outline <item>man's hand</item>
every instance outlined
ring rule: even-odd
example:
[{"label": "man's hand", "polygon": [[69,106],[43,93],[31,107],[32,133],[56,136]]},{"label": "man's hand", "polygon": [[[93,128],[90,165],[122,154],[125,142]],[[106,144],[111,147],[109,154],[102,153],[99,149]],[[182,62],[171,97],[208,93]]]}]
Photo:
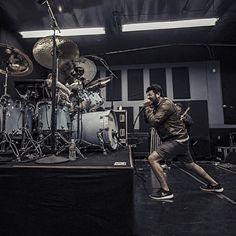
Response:
[{"label": "man's hand", "polygon": [[150,106],[152,102],[151,101],[150,99],[146,98],[144,101],[143,106],[145,107]]}]

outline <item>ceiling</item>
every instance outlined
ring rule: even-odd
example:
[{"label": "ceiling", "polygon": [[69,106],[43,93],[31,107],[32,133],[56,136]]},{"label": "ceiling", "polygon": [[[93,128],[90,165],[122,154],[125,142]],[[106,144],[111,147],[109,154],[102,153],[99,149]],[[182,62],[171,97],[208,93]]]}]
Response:
[{"label": "ceiling", "polygon": [[[84,27],[105,27],[106,34],[98,36],[86,36],[70,37],[78,46],[81,55],[93,54],[105,58],[108,64],[135,64],[184,61],[217,59],[223,53],[230,55],[236,44],[236,2],[232,0],[121,0],[48,0],[57,20],[60,29]],[[0,13],[1,17],[0,28],[4,31],[10,32],[18,41],[31,58],[33,58],[32,51],[34,44],[40,39],[22,39],[17,32],[21,31],[50,29],[51,23],[46,4],[39,4],[37,0],[14,0],[6,1],[0,0]],[[209,17],[220,17],[215,27],[203,27],[183,29],[157,30],[138,32],[121,33],[121,25],[125,23],[131,23],[176,20],[202,18]],[[0,43],[12,44],[10,37],[6,37],[6,34],[2,34]],[[62,11],[57,10],[60,5]],[[37,62],[32,59],[34,64]]]}]

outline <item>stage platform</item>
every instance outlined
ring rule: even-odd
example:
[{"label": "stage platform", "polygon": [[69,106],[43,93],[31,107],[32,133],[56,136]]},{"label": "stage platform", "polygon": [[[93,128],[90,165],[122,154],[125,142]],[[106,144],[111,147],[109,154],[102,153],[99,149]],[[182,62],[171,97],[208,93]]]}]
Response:
[{"label": "stage platform", "polygon": [[86,159],[79,158],[75,161],[70,161],[58,164],[38,164],[34,162],[22,163],[11,162],[7,163],[1,163],[0,168],[0,206],[2,218],[0,225],[0,234],[5,236],[10,235],[35,235],[46,236],[61,235],[65,236],[78,235],[133,235],[133,220],[134,216],[133,201],[133,178],[134,170],[131,152],[128,148],[125,150],[115,151],[104,155],[101,153],[85,153]]}]

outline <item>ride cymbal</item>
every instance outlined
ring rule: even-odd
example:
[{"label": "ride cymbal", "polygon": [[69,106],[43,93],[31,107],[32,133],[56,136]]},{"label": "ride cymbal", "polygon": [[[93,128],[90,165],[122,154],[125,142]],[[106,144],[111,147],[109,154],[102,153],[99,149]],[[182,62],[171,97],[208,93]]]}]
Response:
[{"label": "ride cymbal", "polygon": [[[5,75],[7,72],[8,76],[15,76],[17,77],[29,75],[33,70],[33,64],[29,57],[24,53],[20,50],[14,47],[4,44],[0,44],[0,73]],[[5,70],[7,69],[8,71]]]},{"label": "ride cymbal", "polygon": [[[41,65],[49,69],[52,69],[52,65],[53,59],[52,55],[53,49],[53,36],[48,36],[44,38],[43,38],[36,42],[33,48],[33,54],[36,61]],[[66,38],[60,36],[56,36],[57,54],[57,58],[64,59],[74,59],[74,57],[79,55],[79,50],[76,44],[72,41]]]}]

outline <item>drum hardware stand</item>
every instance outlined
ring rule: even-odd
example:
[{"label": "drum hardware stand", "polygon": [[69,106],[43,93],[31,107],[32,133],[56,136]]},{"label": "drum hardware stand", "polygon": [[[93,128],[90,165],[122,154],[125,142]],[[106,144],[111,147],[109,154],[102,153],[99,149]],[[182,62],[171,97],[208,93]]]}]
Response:
[{"label": "drum hardware stand", "polygon": [[7,62],[5,72],[4,90],[4,94],[0,99],[3,104],[3,121],[2,125],[3,139],[0,144],[1,146],[1,150],[4,154],[6,150],[6,142],[8,142],[10,147],[11,148],[13,153],[16,157],[19,162],[20,160],[20,155],[18,150],[14,142],[11,137],[6,131],[6,121],[7,107],[8,99],[11,97],[7,94],[8,82],[8,64]]},{"label": "drum hardware stand", "polygon": [[58,76],[58,54],[56,42],[56,31],[57,29],[60,33],[60,29],[57,22],[50,5],[48,0],[42,2],[42,4],[46,3],[51,22],[51,26],[53,29],[53,41],[52,62],[52,87],[51,85],[52,91],[52,103],[51,124],[51,133],[47,137],[51,136],[51,155],[47,157],[40,159],[35,162],[40,163],[45,163],[49,164],[56,163],[60,163],[64,162],[69,161],[69,159],[61,156],[56,156],[56,129],[57,125],[56,112],[56,87]]},{"label": "drum hardware stand", "polygon": [[[43,132],[41,133],[40,133],[38,142],[36,143],[40,146],[45,147],[49,150],[51,150],[51,146],[45,144],[44,142],[50,138],[52,134],[50,133],[45,136],[44,136]],[[58,147],[58,140],[59,138],[66,143],[69,143],[66,139],[60,132],[56,132],[55,135],[55,139],[56,145],[54,146]],[[58,149],[55,149],[56,153],[56,155],[57,155],[62,152],[58,152]],[[60,149],[65,146],[63,145]]]},{"label": "drum hardware stand", "polygon": [[[39,157],[43,156],[42,155],[42,151],[40,146],[33,138],[31,134],[27,128],[22,128],[22,133],[24,133],[24,139],[22,141],[22,146],[20,150],[21,151],[21,155],[23,155],[27,153],[27,152],[31,150],[31,149],[33,146],[37,153],[36,155]],[[26,138],[28,139],[27,144],[26,142]]]},{"label": "drum hardware stand", "polygon": [[11,148],[14,155],[16,156],[17,160],[18,161],[22,160],[20,159],[20,155],[18,150],[14,142],[8,133],[4,130],[3,133],[3,140],[0,144],[1,144],[1,152],[2,150],[4,154],[5,150],[6,152],[5,143],[8,142],[10,147]]},{"label": "drum hardware stand", "polygon": [[[71,146],[71,142],[67,141],[63,136],[61,137],[65,143],[66,144],[62,146],[57,152],[57,154],[59,154],[64,151],[64,150],[68,148],[69,149],[70,144]],[[84,159],[87,159],[81,152],[79,148],[77,147],[77,143],[78,144],[82,141],[83,143],[83,140],[79,139],[77,139],[75,140],[76,146],[76,151],[78,155]],[[72,136],[72,119],[71,117],[71,122],[69,128],[69,137],[71,140]],[[77,117],[79,117],[78,110],[77,112]],[[78,132],[79,133],[77,128],[77,136],[78,134],[79,136]],[[79,121],[78,122],[79,124]]]},{"label": "drum hardware stand", "polygon": [[[77,98],[76,113],[73,115],[70,115],[70,120],[71,120],[69,128],[70,133],[69,137],[72,138],[72,119],[74,115],[76,114],[77,114],[77,137],[79,137],[81,132],[80,131],[80,118],[81,110],[78,104],[82,101],[82,100],[81,96],[78,96]],[[79,148],[80,146],[80,142],[86,142],[80,138],[75,140],[76,145],[76,151],[78,155],[84,159],[87,159],[81,152]],[[62,151],[66,149],[66,148],[70,146],[71,142],[68,142],[66,139],[67,145],[64,147],[63,147]],[[77,147],[78,144],[79,147]]]},{"label": "drum hardware stand", "polygon": [[[21,147],[20,152],[21,150],[21,155],[26,154],[33,146],[37,153],[37,156],[40,157],[42,156],[42,151],[40,146],[33,138],[29,130],[26,126],[26,122],[25,118],[26,112],[26,103],[25,99],[27,99],[27,97],[26,97],[23,102],[23,106],[21,111],[22,115],[22,140]],[[26,142],[27,140],[27,144]]]},{"label": "drum hardware stand", "polygon": [[[82,114],[79,106],[78,104],[77,115],[77,137],[79,137],[79,139],[77,139],[75,143],[76,143],[76,150],[77,154],[83,158],[83,159],[87,159],[81,152],[79,148],[78,149],[77,144],[78,144],[80,148],[80,143],[85,141],[81,139],[82,133],[82,116],[81,119],[81,126],[80,123],[80,115]],[[81,100],[80,96],[78,101],[80,102]],[[81,137],[80,135],[81,133]]]},{"label": "drum hardware stand", "polygon": [[[69,147],[71,144],[71,142],[67,141],[63,136],[61,137],[66,144],[61,147],[57,152],[56,155],[60,154],[62,152],[68,148],[69,148]],[[80,140],[76,140],[75,142],[76,144],[76,151],[78,155],[84,159],[87,159],[81,152],[79,148],[77,146],[78,141],[80,142]]]},{"label": "drum hardware stand", "polygon": [[125,147],[121,142],[117,131],[112,130],[112,137],[116,139],[118,144],[121,148],[125,148]]},{"label": "drum hardware stand", "polygon": [[[23,104],[21,109],[22,121],[22,140],[21,144],[20,155],[22,156],[28,152],[33,146],[37,153],[37,157],[41,157],[42,155],[42,151],[40,147],[37,143],[33,138],[29,130],[26,126],[26,122],[25,118],[26,114],[26,103],[29,97],[27,96],[30,95],[26,93],[25,95],[20,94],[20,92],[15,88],[16,91],[22,100],[23,101],[22,104]],[[14,134],[14,135],[17,134],[18,131],[17,130]]]},{"label": "drum hardware stand", "polygon": [[45,149],[45,147],[49,150],[51,150],[51,146],[45,144],[44,141],[48,139],[51,135],[52,134],[49,134],[44,137],[45,136],[41,133],[40,135],[39,133],[39,139],[37,143],[41,146],[43,146]]},{"label": "drum hardware stand", "polygon": [[107,155],[107,150],[105,148],[105,144],[103,136],[103,133],[104,131],[100,129],[100,130],[101,131],[97,132],[97,136],[101,144],[101,148],[102,148],[104,156],[105,155]]}]

